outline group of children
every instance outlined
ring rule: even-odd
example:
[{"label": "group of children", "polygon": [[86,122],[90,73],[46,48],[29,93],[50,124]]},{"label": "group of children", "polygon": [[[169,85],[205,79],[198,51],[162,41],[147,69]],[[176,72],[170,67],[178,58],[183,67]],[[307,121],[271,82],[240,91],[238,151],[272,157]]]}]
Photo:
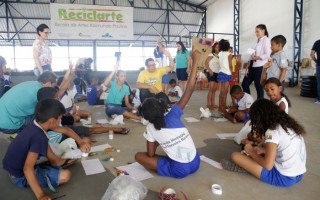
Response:
[{"label": "group of children", "polygon": [[[237,152],[232,155],[232,161],[263,181],[278,186],[290,186],[300,181],[305,172],[306,152],[303,137],[305,133],[303,127],[287,114],[290,103],[282,92],[283,88],[279,78],[262,78],[261,82],[271,100],[261,99],[254,101],[250,95],[243,92],[240,86],[236,85],[232,86],[230,93],[234,105],[226,107],[226,98],[230,82],[232,78],[231,71],[231,56],[228,51],[230,46],[229,41],[223,40],[214,49],[213,59],[217,63],[217,56],[220,68],[219,72],[214,68],[210,68],[209,72],[215,82],[219,81],[221,85],[219,100],[219,111],[224,112],[225,116],[234,122],[240,121],[250,123],[256,138],[266,137],[258,146],[253,147],[251,142],[246,142],[244,148],[246,155]],[[47,186],[54,190],[55,186],[70,181],[71,171],[61,169],[76,160],[62,160],[54,154],[48,144],[50,137],[49,130],[58,133],[62,133],[75,139],[83,152],[90,152],[89,135],[102,133],[112,129],[106,128],[102,130],[95,128],[75,128],[73,123],[67,128],[60,125],[61,120],[66,113],[73,116],[76,122],[80,117],[90,117],[91,113],[76,109],[67,92],[74,74],[71,66],[66,75],[59,83],[59,89],[51,92],[40,88],[39,93],[44,91],[45,95],[39,94],[38,101],[34,111],[35,120],[16,137],[10,145],[3,161],[3,168],[9,172],[12,181],[19,187],[30,187],[38,199],[50,199],[41,188]],[[106,104],[106,112],[110,117],[114,112],[128,117],[135,118],[139,120],[143,118],[149,122],[143,135],[147,141],[147,152],[140,152],[135,155],[136,161],[148,168],[155,170],[159,175],[177,178],[183,178],[198,170],[200,163],[200,159],[191,135],[181,120],[183,110],[191,97],[195,87],[197,66],[201,54],[197,51],[192,51],[191,55],[193,62],[191,71],[185,92],[181,94],[174,81],[169,82],[173,89],[169,90],[172,95],[181,96],[180,100],[169,111],[166,102],[162,99],[148,98],[136,109],[130,106],[128,97],[130,93],[128,88],[125,84],[125,73],[116,66],[113,71],[106,79],[104,84],[109,86],[109,94]],[[50,165],[35,165],[39,156],[44,156],[48,158]],[[98,81],[93,78],[92,85],[88,91],[94,94],[98,98],[101,92],[94,89]],[[139,116],[132,113],[121,107],[123,95],[127,96],[124,101],[127,107],[139,112]],[[266,69],[275,67],[282,68],[278,62],[270,61],[263,67]],[[160,156],[155,153],[159,144],[168,155]],[[130,130],[122,128],[113,128],[115,132],[126,134]],[[97,104],[97,99],[90,99],[91,104]],[[110,81],[115,74],[117,81]],[[74,130],[82,133],[75,134]],[[275,49],[273,55],[278,54]],[[277,45],[277,40],[272,40]],[[215,106],[211,101],[211,106]]]}]

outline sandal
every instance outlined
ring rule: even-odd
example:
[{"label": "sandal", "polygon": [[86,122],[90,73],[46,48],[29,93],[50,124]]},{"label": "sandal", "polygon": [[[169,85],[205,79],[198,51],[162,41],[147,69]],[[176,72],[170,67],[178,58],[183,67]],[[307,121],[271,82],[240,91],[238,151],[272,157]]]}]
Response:
[{"label": "sandal", "polygon": [[229,171],[236,172],[244,174],[249,174],[249,172],[248,172],[243,168],[238,165],[229,159],[225,158],[224,158],[222,159],[221,159],[220,163],[223,168],[224,169]]},{"label": "sandal", "polygon": [[[59,167],[62,167],[64,169],[74,164],[77,160],[78,159],[66,159],[64,163]],[[73,161],[69,163],[70,160],[74,160]]]},{"label": "sandal", "polygon": [[119,132],[115,132],[115,134],[127,135],[130,131],[130,128],[121,128],[121,131]]}]

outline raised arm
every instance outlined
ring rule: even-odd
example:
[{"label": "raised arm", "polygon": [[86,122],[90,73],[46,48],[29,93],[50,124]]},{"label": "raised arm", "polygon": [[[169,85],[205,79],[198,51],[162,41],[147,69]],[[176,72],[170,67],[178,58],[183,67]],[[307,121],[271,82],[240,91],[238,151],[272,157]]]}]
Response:
[{"label": "raised arm", "polygon": [[73,65],[70,61],[69,66],[69,68],[66,73],[62,82],[60,85],[60,88],[58,92],[58,98],[60,99],[61,97],[68,88],[70,83],[72,80],[74,76],[75,71],[73,69]]},{"label": "raised arm", "polygon": [[262,74],[261,73],[261,78],[260,83],[263,88],[265,85],[267,74],[267,69],[271,67],[272,63],[272,62],[271,58],[269,61],[268,59],[268,62],[264,64]]},{"label": "raised arm", "polygon": [[108,87],[110,86],[110,82],[112,78],[115,74],[117,71],[119,66],[119,62],[117,61],[112,72],[111,72],[104,82],[104,85]]},{"label": "raised arm", "polygon": [[179,107],[183,110],[185,106],[188,102],[191,97],[192,93],[193,93],[196,82],[196,74],[198,63],[200,59],[201,55],[199,51],[195,50],[194,52],[193,48],[192,49],[191,55],[193,60],[192,65],[192,67],[188,82],[187,83],[186,90],[182,96],[179,102],[177,103]]}]

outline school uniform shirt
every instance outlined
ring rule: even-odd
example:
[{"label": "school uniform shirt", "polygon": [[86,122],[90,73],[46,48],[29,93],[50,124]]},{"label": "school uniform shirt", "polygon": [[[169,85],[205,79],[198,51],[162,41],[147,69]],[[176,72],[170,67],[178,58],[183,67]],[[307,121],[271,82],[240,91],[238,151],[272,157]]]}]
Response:
[{"label": "school uniform shirt", "polygon": [[178,51],[175,60],[176,58],[176,69],[183,69],[188,67],[187,57],[190,56],[190,52],[188,50],[184,50],[186,51],[183,53],[179,51]]},{"label": "school uniform shirt", "polygon": [[226,51],[221,51],[219,54],[219,62],[220,68],[219,72],[221,72],[228,75],[231,75],[231,72],[229,66],[229,61],[228,57],[230,54],[230,52]]},{"label": "school uniform shirt", "polygon": [[13,87],[4,94],[0,99],[0,128],[9,129],[19,129],[25,122],[25,118],[30,115],[34,114],[34,110],[36,106],[37,102],[37,93],[39,89],[43,87],[41,83],[37,81],[28,81],[19,84]]},{"label": "school uniform shirt", "polygon": [[66,109],[67,109],[73,106],[73,99],[72,94],[69,94],[73,92],[71,92],[67,91],[69,92],[65,92],[60,99],[60,101],[64,106]]},{"label": "school uniform shirt", "polygon": [[289,106],[288,105],[287,99],[284,97],[283,97],[277,102],[275,102],[277,103],[275,104],[279,106],[282,101],[285,105],[285,111],[288,115]]},{"label": "school uniform shirt", "polygon": [[28,153],[31,152],[38,153],[40,159],[40,156],[47,156],[48,144],[48,139],[45,132],[35,120],[21,132],[10,144],[8,148],[5,156],[3,160],[3,168],[11,175],[18,178],[24,176],[23,170]]},{"label": "school uniform shirt", "polygon": [[154,142],[157,141],[161,146],[166,153],[171,159],[181,163],[188,163],[192,161],[195,157],[197,152],[193,141],[188,131],[180,119],[183,114],[183,112],[179,106],[176,103],[165,117],[165,123],[166,123],[165,127],[160,130],[156,130],[151,122],[148,124],[144,133],[144,137],[150,142]]},{"label": "school uniform shirt", "polygon": [[271,53],[271,43],[270,39],[266,36],[265,36],[261,38],[260,38],[255,45],[255,47],[253,48],[255,51],[255,56],[258,56],[262,59],[258,60],[255,60],[253,63],[252,67],[261,67],[267,62],[269,57],[270,57]]},{"label": "school uniform shirt", "polygon": [[168,92],[174,92],[172,93],[178,92],[178,96],[181,97],[182,97],[182,91],[180,87],[176,85],[174,88],[170,87],[169,86]]},{"label": "school uniform shirt", "polygon": [[213,54],[211,53],[207,56],[209,57],[213,57],[209,62],[209,68],[215,73],[219,73],[220,67],[219,60],[219,56],[217,54]]},{"label": "school uniform shirt", "polygon": [[[160,92],[162,92],[162,76],[166,74],[167,74],[166,69],[166,67],[159,67],[161,68],[156,68],[156,70],[152,73],[151,73],[147,70],[141,71],[138,77],[137,82],[155,86],[158,90]],[[148,90],[152,93],[154,92],[152,90]]]},{"label": "school uniform shirt", "polygon": [[288,133],[279,125],[275,130],[268,129],[265,134],[266,139],[265,140],[266,143],[270,142],[277,144],[277,150],[275,162],[274,166],[281,174],[286,176],[293,177],[300,175],[306,172],[306,150],[304,141],[303,137],[296,134],[292,129],[288,129]]},{"label": "school uniform shirt", "polygon": [[96,87],[97,86],[91,85],[89,85],[87,89],[87,101],[89,105],[94,105],[97,101],[98,98],[97,95],[99,93]]},{"label": "school uniform shirt", "polygon": [[249,108],[250,108],[254,101],[253,97],[250,94],[244,93],[244,96],[239,100],[237,100],[238,110],[245,110]]},{"label": "school uniform shirt", "polygon": [[115,81],[110,81],[109,94],[106,101],[106,104],[115,104],[120,105],[122,104],[122,100],[126,95],[130,95],[130,91],[128,86],[124,84],[122,89],[120,88],[119,87]]},{"label": "school uniform shirt", "polygon": [[276,77],[274,78],[280,79],[281,72],[283,68],[287,68],[288,66],[288,60],[286,55],[284,51],[282,50],[277,52],[272,56],[272,64],[270,68],[268,68],[267,73],[267,79],[271,78],[272,77]]}]

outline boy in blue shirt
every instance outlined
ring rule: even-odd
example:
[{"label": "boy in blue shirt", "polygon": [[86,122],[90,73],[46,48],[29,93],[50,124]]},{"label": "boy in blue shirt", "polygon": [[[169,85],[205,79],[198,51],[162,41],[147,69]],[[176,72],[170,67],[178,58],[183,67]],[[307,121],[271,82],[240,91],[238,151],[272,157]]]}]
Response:
[{"label": "boy in blue shirt", "polygon": [[99,99],[102,93],[103,92],[101,88],[98,91],[96,87],[98,84],[98,79],[95,77],[93,77],[91,81],[91,85],[88,86],[87,91],[87,100],[89,105],[104,105],[104,101]]},{"label": "boy in blue shirt", "polygon": [[[48,144],[48,137],[46,133],[48,129],[53,129],[57,127],[62,116],[66,111],[63,105],[58,100],[52,99],[46,99],[41,101],[36,105],[35,112],[35,120],[16,137],[9,146],[3,161],[3,168],[8,172],[13,183],[19,187],[30,187],[38,199],[52,199],[46,194],[45,194],[41,187],[45,187],[48,186],[53,191],[55,191],[54,187],[69,181],[71,177],[71,171],[60,169],[63,167],[74,162],[76,160],[62,159],[56,156]],[[47,157],[51,165],[36,165],[37,159],[42,156]]]}]

